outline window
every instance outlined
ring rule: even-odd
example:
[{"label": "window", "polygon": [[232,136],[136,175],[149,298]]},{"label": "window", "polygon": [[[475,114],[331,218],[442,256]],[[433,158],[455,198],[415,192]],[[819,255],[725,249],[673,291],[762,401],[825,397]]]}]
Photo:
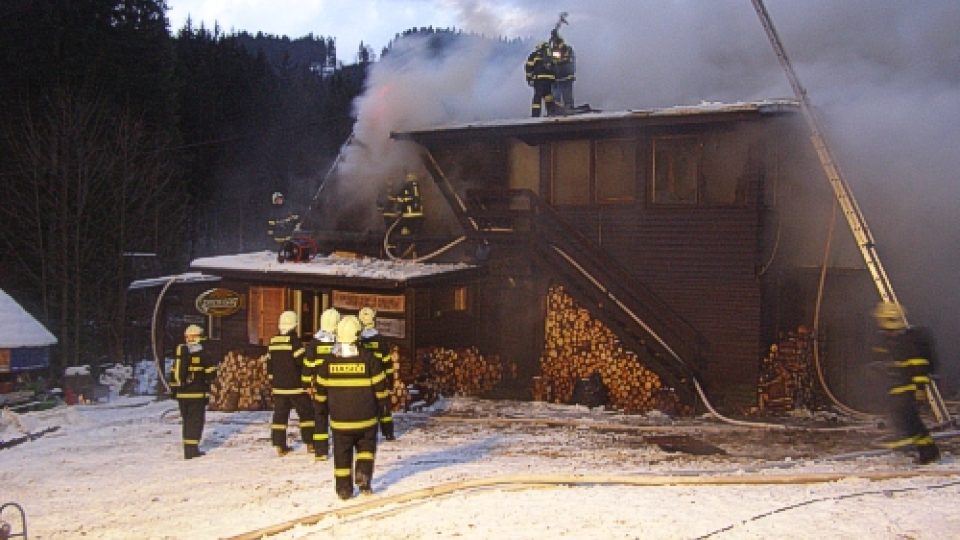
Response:
[{"label": "window", "polygon": [[637,174],[636,155],[637,142],[633,139],[610,139],[596,141],[595,145],[596,181],[596,201],[600,203],[633,202],[636,197]]},{"label": "window", "polygon": [[518,140],[513,140],[509,146],[509,187],[516,189],[528,189],[539,194],[540,174],[540,146],[527,144]]},{"label": "window", "polygon": [[587,140],[557,142],[553,146],[553,173],[552,198],[555,205],[586,205],[591,203],[591,143]]},{"label": "window", "polygon": [[445,313],[454,312],[470,312],[472,308],[471,304],[471,291],[469,286],[463,285],[464,286],[447,287],[439,288],[433,290],[430,296],[431,306],[431,311],[434,316],[441,316]]},{"label": "window", "polygon": [[652,142],[652,173],[651,202],[658,204],[683,205],[697,205],[699,196],[700,167],[702,146],[698,137],[684,136],[680,137],[653,137]]},{"label": "window", "polygon": [[552,163],[551,177],[552,181],[552,203],[556,205],[576,205],[581,206],[594,204],[631,203],[636,200],[637,180],[637,140],[632,138],[618,139],[582,140],[556,142],[551,145]]}]

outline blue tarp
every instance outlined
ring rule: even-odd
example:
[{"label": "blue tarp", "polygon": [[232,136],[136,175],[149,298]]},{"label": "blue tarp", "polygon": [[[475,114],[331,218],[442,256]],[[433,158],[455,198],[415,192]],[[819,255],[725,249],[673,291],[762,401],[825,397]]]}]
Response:
[{"label": "blue tarp", "polygon": [[11,372],[17,372],[50,367],[49,366],[50,347],[24,347],[10,350],[10,368]]}]

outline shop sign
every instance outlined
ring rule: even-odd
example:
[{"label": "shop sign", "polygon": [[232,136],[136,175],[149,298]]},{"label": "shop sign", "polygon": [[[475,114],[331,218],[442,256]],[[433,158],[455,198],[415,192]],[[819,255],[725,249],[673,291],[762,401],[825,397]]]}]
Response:
[{"label": "shop sign", "polygon": [[232,290],[224,288],[215,288],[204,292],[197,297],[195,303],[196,309],[201,313],[208,316],[217,317],[225,317],[233,314],[240,310],[243,306],[243,297],[238,293]]},{"label": "shop sign", "polygon": [[378,312],[404,313],[405,307],[405,299],[404,295],[387,295],[356,293],[334,290],[332,301],[333,306],[339,309],[353,311],[358,311],[364,307],[372,307]]}]

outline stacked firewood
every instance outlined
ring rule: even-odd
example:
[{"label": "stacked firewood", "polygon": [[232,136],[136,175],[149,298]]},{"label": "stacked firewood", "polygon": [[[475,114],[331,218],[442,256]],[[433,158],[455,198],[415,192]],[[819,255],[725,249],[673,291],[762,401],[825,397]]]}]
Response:
[{"label": "stacked firewood", "polygon": [[240,352],[230,351],[219,366],[217,378],[211,387],[211,397],[208,408],[212,410],[232,411],[245,410],[266,410],[272,408],[271,386],[267,375],[266,354],[259,357],[247,356]]},{"label": "stacked firewood", "polygon": [[[473,396],[481,394],[494,388],[503,379],[504,367],[498,355],[483,356],[476,347],[457,350],[434,347],[430,347],[417,351],[421,361],[421,370],[426,371],[420,376],[428,378],[439,393],[448,396],[458,395],[465,396]],[[507,367],[508,373],[512,373],[513,367]]]},{"label": "stacked firewood", "polygon": [[405,382],[401,380],[403,364],[398,350],[395,346],[391,351],[394,373],[394,380],[393,385],[390,389],[391,409],[393,412],[407,410],[409,406],[411,399],[410,393]]},{"label": "stacked firewood", "polygon": [[555,286],[548,291],[544,350],[540,360],[542,376],[534,379],[533,398],[560,403],[570,402],[576,382],[598,371],[608,392],[610,406],[628,413],[643,413],[656,409],[672,414],[688,414],[692,412],[691,406],[682,404],[673,390],[663,385],[658,375],[646,368],[636,353],[623,348],[615,334],[600,321],[592,318],[587,310],[579,307],[561,286]]},{"label": "stacked firewood", "polygon": [[794,331],[790,331],[780,336],[779,342],[770,346],[768,353],[761,361],[757,390],[758,394],[757,408],[759,412],[782,412],[800,409],[811,410],[815,409],[815,368],[813,355],[814,337],[803,324]]}]

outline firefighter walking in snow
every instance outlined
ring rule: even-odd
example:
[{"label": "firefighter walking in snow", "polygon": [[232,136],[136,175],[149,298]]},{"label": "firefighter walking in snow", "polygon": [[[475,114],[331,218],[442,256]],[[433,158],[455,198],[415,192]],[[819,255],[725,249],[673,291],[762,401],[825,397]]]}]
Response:
[{"label": "firefighter walking in snow", "polygon": [[298,414],[301,437],[309,452],[313,453],[314,413],[304,379],[306,367],[304,363],[305,350],[296,331],[298,320],[296,313],[292,311],[285,311],[280,315],[278,327],[281,334],[272,337],[269,343],[267,360],[268,376],[272,386],[274,409],[271,427],[271,441],[279,456],[284,456],[291,450],[287,443],[287,426],[291,409],[295,409]]},{"label": "firefighter walking in snow", "polygon": [[550,51],[548,43],[542,41],[528,57],[525,66],[525,72],[527,83],[534,89],[531,112],[532,117],[541,117],[542,107],[546,107],[548,115],[553,115],[558,112],[554,102],[554,96],[552,92],[553,86],[556,81],[555,67]]},{"label": "firefighter walking in snow", "polygon": [[[360,343],[362,347],[370,351],[374,357],[382,363],[386,378],[386,386],[389,393],[393,389],[395,375],[393,363],[388,344],[376,328],[376,311],[370,307],[364,307],[359,311],[358,318],[362,326],[360,337]],[[385,415],[380,417],[380,431],[384,438],[389,441],[395,440],[394,425],[391,411],[388,407]]]},{"label": "firefighter walking in snow", "polygon": [[185,459],[191,459],[206,454],[198,449],[205,421],[205,413],[209,396],[208,391],[217,374],[217,364],[203,348],[202,343],[203,329],[196,325],[189,325],[184,331],[185,343],[177,346],[169,384],[174,397],[177,399],[182,422],[182,439]]},{"label": "firefighter walking in snow", "polygon": [[308,345],[305,363],[315,412],[315,429],[313,435],[313,442],[316,461],[327,461],[329,450],[329,434],[326,425],[326,412],[322,413],[327,394],[319,393],[316,376],[321,366],[330,359],[336,339],[336,329],[341,317],[339,312],[333,308],[328,308],[321,314],[320,329],[314,334],[314,340]]},{"label": "firefighter walking in snow", "polygon": [[922,465],[938,460],[940,455],[938,448],[919,415],[917,404],[917,393],[926,390],[926,385],[930,383],[935,361],[932,341],[924,328],[907,326],[903,308],[898,304],[890,302],[881,302],[873,313],[881,332],[881,343],[873,349],[879,356],[878,360],[889,380],[888,400],[889,414],[893,435],[887,446],[898,449],[915,448],[918,453],[916,461]]},{"label": "firefighter walking in snow", "polygon": [[335,488],[340,499],[347,499],[353,496],[354,482],[362,494],[372,493],[371,485],[377,442],[378,417],[384,416],[389,406],[389,398],[382,363],[358,343],[361,325],[356,316],[346,316],[338,323],[336,343],[331,358],[319,365],[317,377],[318,404],[321,412],[319,430],[326,431],[328,419],[333,441]]}]

